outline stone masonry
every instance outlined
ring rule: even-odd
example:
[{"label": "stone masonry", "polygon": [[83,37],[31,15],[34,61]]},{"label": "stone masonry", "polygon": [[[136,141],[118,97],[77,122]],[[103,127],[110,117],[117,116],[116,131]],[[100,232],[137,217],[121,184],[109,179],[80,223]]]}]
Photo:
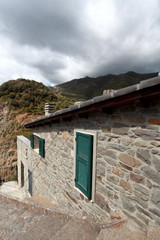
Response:
[{"label": "stone masonry", "polygon": [[[103,220],[109,213],[111,217],[121,218],[121,214],[119,210],[122,210],[124,214],[133,219],[140,225],[144,227],[151,222],[160,224],[160,101],[151,101],[146,107],[139,102],[133,105],[129,105],[112,110],[112,113],[107,113],[91,114],[86,118],[79,118],[71,120],[33,128],[34,134],[45,139],[45,158],[40,157],[38,153],[25,143],[23,138],[18,137],[18,164],[23,161],[27,172],[28,165],[33,175],[33,195],[37,195],[44,196],[50,200],[56,201],[63,206],[71,210],[82,211],[87,214],[96,216]],[[89,201],[79,190],[75,188],[74,175],[75,156],[74,141],[74,132],[78,128],[89,132],[93,130],[97,132],[97,145],[95,191],[95,200]],[[25,182],[27,194],[28,182]],[[119,211],[117,216],[115,216],[115,211]]]}]

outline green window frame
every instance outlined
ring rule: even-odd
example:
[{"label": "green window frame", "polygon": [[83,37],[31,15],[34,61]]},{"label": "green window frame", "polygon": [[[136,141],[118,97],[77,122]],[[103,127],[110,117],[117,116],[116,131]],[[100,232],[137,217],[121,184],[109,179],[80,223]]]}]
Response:
[{"label": "green window frame", "polygon": [[[30,137],[30,145],[32,149],[35,149],[35,146],[37,150],[38,148],[39,154],[40,156],[44,158],[45,156],[45,139],[38,137],[37,135],[31,134]],[[34,142],[37,141],[37,143]],[[38,147],[37,145],[38,142]]]},{"label": "green window frame", "polygon": [[39,138],[39,155],[44,158],[45,156],[45,139]]},{"label": "green window frame", "polygon": [[30,137],[30,145],[33,150],[34,148],[34,134],[31,134]]}]

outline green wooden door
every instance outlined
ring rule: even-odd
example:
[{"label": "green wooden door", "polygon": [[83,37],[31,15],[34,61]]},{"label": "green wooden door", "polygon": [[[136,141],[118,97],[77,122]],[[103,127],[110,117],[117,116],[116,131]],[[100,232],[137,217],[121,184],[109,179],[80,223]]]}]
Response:
[{"label": "green wooden door", "polygon": [[92,166],[93,146],[93,136],[88,134],[85,134],[77,132],[76,135],[76,176],[75,181],[76,187],[80,189],[87,197],[90,201],[91,198],[92,184]]}]

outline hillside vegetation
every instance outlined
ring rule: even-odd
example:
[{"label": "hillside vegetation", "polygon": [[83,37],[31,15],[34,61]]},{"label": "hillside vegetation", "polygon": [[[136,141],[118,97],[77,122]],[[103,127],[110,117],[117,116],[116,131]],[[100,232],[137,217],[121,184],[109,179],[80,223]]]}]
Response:
[{"label": "hillside vegetation", "polygon": [[83,78],[79,79],[75,79],[65,83],[58,85],[52,89],[56,92],[58,88],[62,95],[70,97],[76,96],[77,98],[86,100],[94,97],[103,94],[103,90],[108,89],[118,89],[126,87],[132,85],[136,84],[143,80],[157,76],[158,73],[155,73],[141,74],[130,71],[126,73],[117,75],[111,74],[94,78],[88,77]]},{"label": "hillside vegetation", "polygon": [[72,105],[75,99],[70,99],[66,97],[62,96],[58,93],[54,93],[47,87],[41,83],[32,80],[20,79],[13,80],[3,83],[0,87],[0,143],[0,184],[4,181],[10,180],[16,178],[16,172],[17,156],[16,141],[17,135],[23,135],[29,138],[30,130],[23,127],[24,123],[45,114],[44,113],[44,108],[45,102],[53,102],[55,105],[55,110],[58,110]]},{"label": "hillside vegetation", "polygon": [[53,93],[50,89],[43,84],[37,82],[33,80],[19,79],[15,80],[11,80],[2,84],[0,87],[0,102],[6,103],[7,105],[16,111],[20,112],[36,114],[44,114],[44,106],[45,102],[54,102],[55,106],[55,109],[58,110],[67,106],[73,103],[74,99],[70,99],[63,96],[57,93]]}]

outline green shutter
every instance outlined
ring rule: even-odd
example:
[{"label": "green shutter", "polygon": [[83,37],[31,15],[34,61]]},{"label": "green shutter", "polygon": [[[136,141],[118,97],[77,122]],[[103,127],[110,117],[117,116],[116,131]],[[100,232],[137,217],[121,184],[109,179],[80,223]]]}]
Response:
[{"label": "green shutter", "polygon": [[31,134],[30,137],[30,144],[31,148],[34,148],[34,134]]},{"label": "green shutter", "polygon": [[92,166],[93,146],[93,136],[88,134],[85,134],[77,132],[76,135],[76,177],[75,181],[76,187],[80,189],[87,197],[90,201],[91,198],[92,186]]},{"label": "green shutter", "polygon": [[39,152],[40,156],[44,158],[45,156],[45,140],[41,138],[39,138]]}]

